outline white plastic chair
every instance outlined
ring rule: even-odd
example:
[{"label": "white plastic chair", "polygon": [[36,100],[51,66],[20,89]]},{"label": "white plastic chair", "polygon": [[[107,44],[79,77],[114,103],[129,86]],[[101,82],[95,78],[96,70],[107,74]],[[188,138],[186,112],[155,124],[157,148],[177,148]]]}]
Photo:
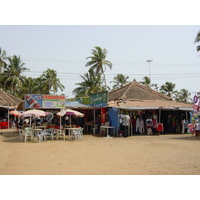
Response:
[{"label": "white plastic chair", "polygon": [[41,130],[39,134],[38,135],[39,142],[43,141],[47,141],[47,139],[46,130]]},{"label": "white plastic chair", "polygon": [[63,137],[65,141],[65,130],[63,130],[57,129],[56,132],[56,138],[58,141],[58,137],[63,136]]},{"label": "white plastic chair", "polygon": [[20,129],[18,130],[19,132],[19,141],[22,142],[23,142],[24,138],[24,134],[25,130]]},{"label": "white plastic chair", "polygon": [[55,130],[51,128],[49,129],[45,129],[45,133],[46,137],[50,137],[53,141],[54,139],[54,134],[53,130]]},{"label": "white plastic chair", "polygon": [[75,139],[79,139],[79,137],[82,141],[83,137],[83,132],[84,128],[80,127],[82,128],[80,128],[77,130],[76,131],[75,135]]},{"label": "white plastic chair", "polygon": [[29,137],[30,138],[32,142],[33,138],[33,133],[32,128],[25,128],[25,131],[21,131],[23,132],[24,140],[25,143]]},{"label": "white plastic chair", "polygon": [[12,125],[11,129],[14,129],[14,132],[17,128],[15,122],[13,122]]},{"label": "white plastic chair", "polygon": [[98,124],[94,124],[94,125],[91,129],[93,134],[95,135],[98,129]]}]

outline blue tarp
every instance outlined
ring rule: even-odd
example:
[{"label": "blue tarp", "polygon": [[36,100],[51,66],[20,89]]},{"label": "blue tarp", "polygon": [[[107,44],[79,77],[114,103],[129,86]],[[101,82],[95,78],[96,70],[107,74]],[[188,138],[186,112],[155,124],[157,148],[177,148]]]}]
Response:
[{"label": "blue tarp", "polygon": [[115,134],[117,134],[119,129],[119,121],[118,117],[119,119],[118,112],[119,110],[117,108],[113,107],[108,109],[109,116],[110,126],[116,127],[115,128]]}]

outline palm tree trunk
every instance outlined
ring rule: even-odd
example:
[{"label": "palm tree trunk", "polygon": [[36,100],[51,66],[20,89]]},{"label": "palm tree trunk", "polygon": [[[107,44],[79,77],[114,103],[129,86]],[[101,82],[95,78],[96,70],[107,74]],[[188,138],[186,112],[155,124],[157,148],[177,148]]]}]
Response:
[{"label": "palm tree trunk", "polygon": [[107,87],[106,80],[104,72],[103,73],[105,86],[106,91],[107,89]]}]

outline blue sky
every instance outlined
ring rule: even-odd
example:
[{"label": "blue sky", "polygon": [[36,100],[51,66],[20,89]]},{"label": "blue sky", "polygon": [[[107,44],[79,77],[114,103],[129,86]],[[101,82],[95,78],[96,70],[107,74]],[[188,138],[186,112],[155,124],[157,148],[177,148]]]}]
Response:
[{"label": "blue sky", "polygon": [[199,74],[200,76],[200,54],[196,50],[197,44],[194,44],[194,40],[198,31],[200,31],[200,25],[51,25],[47,26],[43,25],[0,25],[0,42],[1,48],[5,50],[11,56],[15,54],[20,56],[26,67],[30,69],[30,72],[25,73],[26,76],[37,77],[48,68],[56,70],[61,81],[65,87],[64,94],[69,97],[73,97],[72,90],[76,87],[75,83],[81,81],[79,74],[86,73],[88,69],[85,65],[87,61],[85,58],[91,55],[91,49],[95,46],[99,46],[108,50],[107,59],[113,63],[113,69],[106,69],[106,76],[108,84],[119,72],[129,77],[130,82],[134,79],[141,82],[144,76],[149,76],[149,64],[145,61],[151,58],[150,72],[153,83],[157,83],[159,87],[167,81],[175,83],[177,91],[184,88],[192,92],[196,92],[200,91],[199,87],[200,83]]},{"label": "blue sky", "polygon": [[[0,47],[5,50],[11,56],[15,54],[20,56],[26,67],[31,70],[24,75],[36,78],[49,68],[57,71],[57,74],[65,88],[64,93],[68,98],[73,97],[72,90],[77,86],[74,84],[81,81],[80,74],[86,73],[89,69],[85,67],[87,57],[91,55],[91,49],[97,46],[108,49],[107,59],[113,63],[112,70],[106,69],[106,75],[107,83],[112,87],[110,83],[117,74],[121,73],[129,77],[129,81],[133,80],[142,81],[144,76],[151,76],[152,83],[157,83],[159,87],[167,81],[175,83],[177,90],[186,89],[190,91],[192,95],[196,92],[200,91],[200,81],[199,77],[200,55],[196,50],[197,44],[193,44],[197,33],[200,30],[197,1],[191,0],[190,4],[182,1],[162,1],[152,0],[151,2],[144,0],[138,2],[126,0],[122,3],[119,1],[108,1],[102,0],[98,7],[93,8],[93,1],[87,0],[83,2],[78,0],[71,2],[58,0],[56,5],[50,1],[36,1],[28,6],[25,1],[20,0],[17,2],[9,0],[3,3],[5,8],[12,4],[9,11],[13,14],[9,16],[6,9],[1,10],[2,16],[6,16],[2,21],[0,28]],[[149,64],[145,61],[152,60],[149,74]],[[26,7],[20,7],[20,2]]]}]

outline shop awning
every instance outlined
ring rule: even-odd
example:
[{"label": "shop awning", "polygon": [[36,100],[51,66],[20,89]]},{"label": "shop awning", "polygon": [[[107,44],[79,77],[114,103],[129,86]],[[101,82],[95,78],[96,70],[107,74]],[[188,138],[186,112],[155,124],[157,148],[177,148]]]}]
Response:
[{"label": "shop awning", "polygon": [[118,107],[119,109],[130,110],[155,110],[160,108],[158,107]]},{"label": "shop awning", "polygon": [[193,109],[191,108],[182,108],[176,107],[178,108],[172,107],[118,107],[119,109],[130,110],[159,110],[157,109],[166,110],[174,110],[189,111],[193,111]]}]

